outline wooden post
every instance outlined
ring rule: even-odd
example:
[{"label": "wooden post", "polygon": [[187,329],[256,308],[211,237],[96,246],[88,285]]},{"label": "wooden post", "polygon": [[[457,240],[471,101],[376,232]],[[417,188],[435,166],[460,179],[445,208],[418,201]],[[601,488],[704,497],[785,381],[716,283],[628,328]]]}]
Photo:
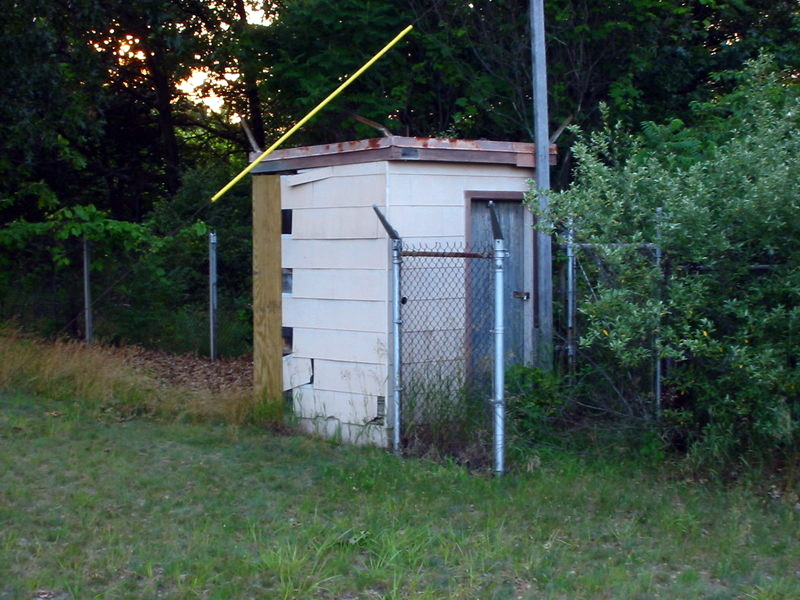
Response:
[{"label": "wooden post", "polygon": [[253,177],[253,327],[253,346],[254,390],[257,398],[263,402],[267,412],[264,416],[275,419],[280,418],[283,406],[282,379],[282,315],[281,296],[282,292],[281,231],[281,208],[280,175],[258,175]]}]

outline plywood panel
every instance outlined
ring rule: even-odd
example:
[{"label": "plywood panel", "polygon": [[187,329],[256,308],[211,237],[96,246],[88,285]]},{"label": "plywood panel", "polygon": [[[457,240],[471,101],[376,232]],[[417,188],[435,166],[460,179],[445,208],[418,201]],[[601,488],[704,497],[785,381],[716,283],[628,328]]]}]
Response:
[{"label": "plywood panel", "polygon": [[428,165],[448,168],[435,170],[428,168],[418,172],[397,169],[393,162],[389,182],[391,211],[397,205],[425,205],[430,204],[441,205],[464,206],[464,190],[510,191],[525,192],[529,189],[529,179],[533,174],[516,169],[498,168],[493,172],[488,168],[475,170],[453,169],[451,165]]},{"label": "plywood panel", "polygon": [[313,418],[319,416],[315,403],[315,392],[313,384],[307,384],[293,389],[292,395],[293,405],[293,411],[295,416],[301,418]]},{"label": "plywood panel", "polygon": [[404,231],[417,237],[459,237],[464,236],[465,230],[464,210],[462,205],[441,206],[431,197],[430,204],[406,205],[393,205],[391,215],[391,224],[400,232]]},{"label": "plywood panel", "polygon": [[[459,176],[421,177],[413,177],[410,188],[410,196],[405,202],[412,205],[433,201],[438,204],[454,204],[458,206],[464,205],[464,192],[468,190],[509,191],[524,192],[528,190],[527,180],[523,178],[477,177],[463,175]],[[400,204],[404,199],[393,197],[394,205]]]},{"label": "plywood panel", "polygon": [[382,365],[323,360],[315,360],[314,365],[314,385],[316,389],[322,389],[326,390],[376,396],[387,396],[387,365]]},{"label": "plywood panel", "polygon": [[350,300],[386,300],[389,296],[389,282],[386,270],[332,269],[295,269],[293,273],[293,288],[292,297],[297,298],[320,298]]},{"label": "plywood panel", "polygon": [[333,208],[359,206],[369,207],[373,204],[382,204],[386,193],[385,177],[382,173],[378,175],[354,176],[345,177],[345,176],[332,177],[322,180],[313,183],[313,206],[317,208]]},{"label": "plywood panel", "polygon": [[278,176],[255,176],[253,180],[253,273],[254,383],[255,393],[273,403],[282,401],[283,366],[282,362],[281,311],[281,224],[280,181]]},{"label": "plywood panel", "polygon": [[388,333],[341,331],[313,329],[294,327],[293,338],[294,355],[316,359],[324,359],[366,363],[376,363],[381,364],[387,360],[387,343]]},{"label": "plywood panel", "polygon": [[459,206],[464,204],[463,187],[459,179],[464,177],[463,171],[461,176],[444,174],[424,175],[400,173],[393,173],[389,177],[389,215],[392,219],[393,210],[398,206],[403,205],[421,206],[431,204],[440,205]]},{"label": "plywood panel", "polygon": [[293,355],[287,355],[283,357],[283,392],[307,384],[311,381],[313,376],[312,363],[310,359],[306,358],[300,358]]},{"label": "plywood panel", "polygon": [[313,206],[313,189],[311,184],[292,186],[290,184],[292,176],[285,176],[280,176],[281,182],[281,196],[282,208],[287,209],[295,209]]},{"label": "plywood panel", "polygon": [[374,204],[383,204],[385,193],[385,177],[383,173],[368,175],[357,175],[350,177],[332,174],[331,168],[313,170],[295,175],[282,175],[283,207],[295,209],[308,208],[365,207]]},{"label": "plywood panel", "polygon": [[354,164],[340,165],[335,167],[335,175],[342,177],[352,177],[362,175],[383,175],[386,170],[387,161],[369,161],[371,162],[352,163]]},{"label": "plywood panel", "polygon": [[385,301],[363,301],[308,299],[301,299],[287,296],[284,300],[283,315],[283,325],[289,327],[301,327],[319,329],[327,329],[376,332],[384,332],[388,330],[387,306]]},{"label": "plywood panel", "polygon": [[308,182],[330,177],[352,177],[370,175],[382,175],[386,170],[386,161],[377,161],[313,167],[300,169],[297,174],[284,176],[290,185],[301,185]]},{"label": "plywood panel", "polygon": [[295,390],[293,399],[295,415],[302,418],[334,418],[344,423],[357,424],[365,424],[377,418],[377,397],[367,395],[346,393],[316,389],[316,386],[309,385]]},{"label": "plywood panel", "polygon": [[363,424],[355,424],[345,423],[334,417],[317,417],[315,418],[300,418],[298,424],[301,430],[311,435],[328,439],[334,439],[343,443],[364,446],[369,445],[383,447],[387,447],[387,429],[383,422]]},{"label": "plywood panel", "polygon": [[357,239],[361,238],[370,239],[378,238],[383,229],[371,205],[368,207],[296,209],[293,213],[293,228],[292,235],[294,239]]},{"label": "plywood panel", "polygon": [[389,259],[388,243],[386,239],[362,240],[351,240],[346,243],[336,240],[302,240],[283,238],[283,266],[287,268],[346,269],[388,269]]},{"label": "plywood panel", "polygon": [[286,175],[284,178],[287,186],[294,187],[325,179],[333,175],[333,167],[322,167],[302,171],[294,175]]}]

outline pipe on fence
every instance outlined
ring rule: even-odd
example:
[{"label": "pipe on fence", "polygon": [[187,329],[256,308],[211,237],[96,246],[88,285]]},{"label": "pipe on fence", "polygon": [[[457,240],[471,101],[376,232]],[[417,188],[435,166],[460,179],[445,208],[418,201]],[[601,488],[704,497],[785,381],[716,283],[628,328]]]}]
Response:
[{"label": "pipe on fence", "polygon": [[[660,332],[661,330],[661,315],[659,312],[657,332],[654,340],[655,358],[654,390],[656,409],[656,418],[660,420],[662,415],[662,363],[660,350],[661,342]],[[664,276],[662,264],[662,231],[663,211],[663,207],[657,207],[656,212],[656,244],[654,250],[655,263],[659,276],[659,299],[660,301],[664,282]]]}]

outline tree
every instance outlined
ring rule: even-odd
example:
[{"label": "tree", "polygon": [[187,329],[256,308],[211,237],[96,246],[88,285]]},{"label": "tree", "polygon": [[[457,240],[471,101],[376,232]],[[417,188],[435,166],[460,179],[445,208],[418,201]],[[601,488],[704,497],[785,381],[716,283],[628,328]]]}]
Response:
[{"label": "tree", "polygon": [[[95,284],[117,286],[113,294],[97,297],[102,306],[129,304],[122,282],[149,292],[138,297],[167,304],[195,291],[194,280],[185,276],[164,248],[177,235],[184,243],[192,235],[196,211],[167,231],[145,222],[153,208],[181,189],[184,170],[214,159],[229,171],[230,144],[218,134],[210,138],[208,116],[187,100],[175,83],[207,58],[212,48],[210,34],[226,15],[214,5],[196,2],[163,3],[146,0],[123,3],[111,1],[77,0],[56,3],[35,1],[26,4],[11,2],[1,24],[4,44],[0,51],[5,67],[0,75],[5,95],[0,107],[0,134],[5,142],[0,150],[0,238],[3,285],[1,300],[5,317],[22,312],[31,323],[45,319],[47,331],[59,331],[67,322],[70,332],[77,333],[75,317],[80,311],[79,249],[83,236],[95,244]],[[194,255],[194,269],[202,269],[204,244],[200,243],[201,259]],[[128,331],[144,333],[144,328],[129,327]],[[139,306],[141,315],[150,307]]]},{"label": "tree", "polygon": [[[742,72],[724,76],[737,83],[733,91],[694,108],[692,129],[675,120],[662,125],[646,124],[642,137],[607,128],[590,134],[574,148],[578,164],[575,183],[568,191],[552,196],[549,217],[562,232],[574,227],[576,240],[594,248],[582,261],[591,285],[580,298],[582,354],[593,367],[581,374],[594,382],[598,372],[615,386],[596,406],[610,414],[655,420],[665,440],[688,451],[701,466],[719,468],[742,459],[765,457],[794,460],[800,446],[800,378],[796,342],[800,326],[800,258],[794,246],[800,234],[800,176],[794,166],[800,147],[800,92],[792,73],[776,71],[767,57],[749,63]],[[669,366],[660,413],[646,378],[654,353]],[[656,243],[663,254],[661,266],[641,251],[646,243]],[[594,389],[592,404],[599,401],[599,386]]]},{"label": "tree", "polygon": [[[302,0],[275,7],[274,23],[258,33],[263,68],[262,97],[266,99],[268,128],[280,129],[297,120],[332,88],[336,78],[352,71],[379,46],[378,31],[385,37],[413,21],[416,32],[365,76],[365,83],[357,86],[305,129],[294,143],[326,142],[376,134],[349,117],[355,112],[407,135],[444,135],[522,140],[533,139],[528,0],[497,0],[467,3],[451,0],[388,2],[381,1],[328,3],[321,0]],[[706,99],[719,86],[709,78],[711,73],[736,68],[763,48],[775,52],[779,65],[797,66],[800,11],[792,0],[774,2],[629,0],[622,2],[575,0],[554,0],[546,5],[551,132],[572,121],[590,130],[600,124],[599,104],[603,101],[613,117],[632,124],[668,115],[691,119],[690,104]],[[564,187],[571,177],[567,138],[557,184]]]}]

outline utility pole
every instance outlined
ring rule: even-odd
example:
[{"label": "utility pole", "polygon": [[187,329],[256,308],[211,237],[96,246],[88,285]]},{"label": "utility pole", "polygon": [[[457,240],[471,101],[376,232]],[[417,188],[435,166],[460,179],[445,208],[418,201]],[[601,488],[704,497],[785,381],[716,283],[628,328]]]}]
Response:
[{"label": "utility pole", "polygon": [[[530,0],[530,16],[534,128],[536,183],[539,194],[539,214],[544,214],[548,206],[547,193],[550,189],[549,141],[547,91],[547,78],[543,0]],[[536,313],[534,317],[534,324],[536,336],[536,364],[546,370],[552,370],[553,350],[552,275],[552,253],[550,236],[538,230],[535,235],[536,277]]]}]

